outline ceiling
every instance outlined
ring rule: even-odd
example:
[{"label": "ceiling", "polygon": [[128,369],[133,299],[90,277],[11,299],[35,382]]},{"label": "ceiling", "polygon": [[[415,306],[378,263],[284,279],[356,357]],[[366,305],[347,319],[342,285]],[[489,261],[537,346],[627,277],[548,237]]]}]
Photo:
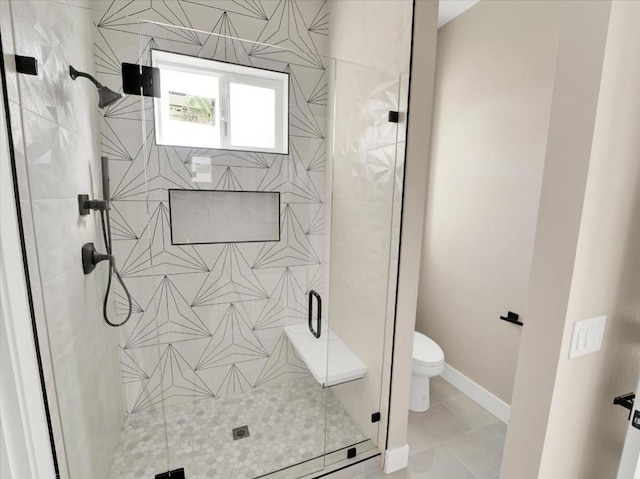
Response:
[{"label": "ceiling", "polygon": [[438,29],[477,3],[480,0],[439,0]]}]

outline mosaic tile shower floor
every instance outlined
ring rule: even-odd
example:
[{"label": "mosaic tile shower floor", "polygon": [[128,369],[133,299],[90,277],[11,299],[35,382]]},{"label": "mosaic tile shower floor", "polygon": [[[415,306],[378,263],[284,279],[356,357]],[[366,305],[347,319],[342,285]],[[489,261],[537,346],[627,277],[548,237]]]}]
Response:
[{"label": "mosaic tile shower floor", "polygon": [[[168,439],[171,469],[184,467],[188,479],[249,479],[287,467],[351,445],[366,439],[331,391],[321,389],[312,377],[304,377],[254,389],[240,395],[195,401],[166,408],[166,436],[162,411],[151,411],[130,415],[125,424],[111,471],[111,479],[153,479],[156,474],[167,471],[167,451],[164,440]],[[233,441],[232,428],[248,425],[250,433],[248,438]]]}]

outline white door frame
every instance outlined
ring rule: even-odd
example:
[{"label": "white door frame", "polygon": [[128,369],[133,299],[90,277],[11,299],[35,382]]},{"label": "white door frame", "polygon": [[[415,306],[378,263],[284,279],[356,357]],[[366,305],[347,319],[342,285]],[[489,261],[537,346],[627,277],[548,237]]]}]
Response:
[{"label": "white door frame", "polygon": [[7,124],[3,92],[0,101],[0,338],[0,449],[4,452],[0,457],[7,461],[0,469],[4,473],[10,471],[9,479],[52,479],[56,477],[40,379],[40,375],[36,352],[22,251],[22,247],[15,198],[9,146],[9,128]]}]

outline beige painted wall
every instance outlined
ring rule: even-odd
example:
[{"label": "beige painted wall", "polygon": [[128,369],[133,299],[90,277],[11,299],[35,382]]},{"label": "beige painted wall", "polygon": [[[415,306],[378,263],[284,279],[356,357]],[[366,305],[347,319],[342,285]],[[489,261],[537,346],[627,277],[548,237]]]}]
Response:
[{"label": "beige painted wall", "polygon": [[[568,1],[555,3],[559,16],[555,72],[540,200],[526,304],[526,322],[521,341],[509,429],[500,478],[505,479],[614,479],[627,425],[626,411],[611,404],[613,396],[635,389],[639,369],[638,364],[637,332],[640,310],[640,184],[640,141],[637,134],[640,124],[640,27],[640,2],[610,1]],[[608,322],[602,351],[572,360],[566,358],[574,321],[607,313]]]},{"label": "beige painted wall", "polygon": [[559,13],[557,4],[549,2],[482,1],[440,29],[438,35],[433,136],[416,329],[434,339],[443,348],[446,362],[506,402],[510,403],[522,329],[498,319],[509,310],[520,313],[525,324],[530,318],[524,314],[535,232],[555,68]]},{"label": "beige painted wall", "polygon": [[[563,339],[539,477],[575,479],[615,479],[627,427],[627,411],[612,404],[612,397],[635,390],[640,368],[640,350],[638,346],[640,322],[640,134],[640,2],[613,1],[612,5],[584,204]],[[569,361],[568,352],[574,321],[607,314],[605,341],[601,351]]]},{"label": "beige painted wall", "polygon": [[[542,478],[583,479],[583,475],[567,476],[540,469],[547,429],[565,428],[572,439],[579,443],[577,436],[582,430],[569,431],[571,423],[558,416],[554,425],[549,423],[551,406],[559,360],[569,307],[575,260],[592,144],[609,15],[610,1],[567,1],[559,3],[562,8],[552,107],[550,119],[540,204],[527,302],[527,325],[524,329],[519,353],[510,419],[500,478],[505,479],[527,479]],[[588,461],[585,450],[575,449],[570,441],[561,444],[562,454],[576,454],[572,461]],[[572,392],[575,407],[581,400],[581,393],[588,391],[588,384]],[[588,412],[581,420],[591,421]]]}]

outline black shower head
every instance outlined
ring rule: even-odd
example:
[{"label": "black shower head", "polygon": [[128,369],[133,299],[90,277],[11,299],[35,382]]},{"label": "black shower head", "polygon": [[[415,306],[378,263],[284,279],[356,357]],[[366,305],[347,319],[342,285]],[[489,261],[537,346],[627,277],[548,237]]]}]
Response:
[{"label": "black shower head", "polygon": [[113,91],[106,87],[102,86],[98,88],[99,98],[99,108],[104,108],[110,105],[123,97],[121,94]]},{"label": "black shower head", "polygon": [[70,65],[69,69],[71,78],[74,80],[79,77],[84,77],[90,80],[97,87],[99,95],[99,108],[104,108],[110,105],[123,97],[118,93],[111,90],[100,83],[92,76],[86,73],[78,71]]}]

